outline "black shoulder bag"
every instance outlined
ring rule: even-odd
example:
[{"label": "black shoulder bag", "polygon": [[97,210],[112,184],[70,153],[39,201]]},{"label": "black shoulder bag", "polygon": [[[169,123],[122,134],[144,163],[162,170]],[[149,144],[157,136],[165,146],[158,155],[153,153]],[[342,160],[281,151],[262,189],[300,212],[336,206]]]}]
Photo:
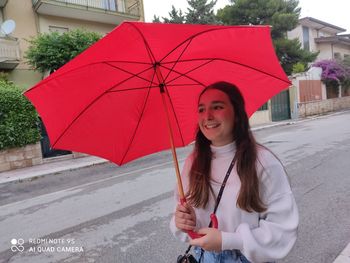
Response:
[{"label": "black shoulder bag", "polygon": [[[198,262],[190,252],[192,246],[190,245],[186,250],[184,255],[179,255],[177,259],[177,263],[200,263],[203,255],[204,251],[205,250],[201,249],[201,253],[199,261]],[[221,199],[222,195],[224,189],[229,176],[234,166],[235,162],[235,158],[234,157],[228,169],[224,179],[223,181],[218,195],[217,198],[214,209],[213,214],[217,213],[216,212]],[[208,227],[211,227],[212,223],[211,221]]]}]

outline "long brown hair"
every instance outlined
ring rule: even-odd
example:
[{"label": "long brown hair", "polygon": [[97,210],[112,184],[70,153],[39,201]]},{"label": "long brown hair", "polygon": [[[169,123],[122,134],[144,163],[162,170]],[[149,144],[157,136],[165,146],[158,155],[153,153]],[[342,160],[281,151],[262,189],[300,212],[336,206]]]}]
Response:
[{"label": "long brown hair", "polygon": [[[257,153],[257,144],[250,130],[249,120],[245,108],[244,100],[238,88],[233,84],[225,82],[217,82],[205,88],[200,95],[199,98],[209,89],[215,89],[224,92],[228,97],[234,109],[234,120],[233,137],[237,148],[235,157],[236,159],[236,168],[241,182],[241,186],[237,202],[238,207],[248,212],[264,212],[266,208],[260,197],[259,190],[259,182],[256,169]],[[189,203],[196,207],[206,207],[209,200],[209,194],[214,194],[210,184],[210,175],[212,154],[210,146],[211,142],[205,137],[198,127],[193,155],[193,161],[189,177],[189,190],[186,195]]]}]

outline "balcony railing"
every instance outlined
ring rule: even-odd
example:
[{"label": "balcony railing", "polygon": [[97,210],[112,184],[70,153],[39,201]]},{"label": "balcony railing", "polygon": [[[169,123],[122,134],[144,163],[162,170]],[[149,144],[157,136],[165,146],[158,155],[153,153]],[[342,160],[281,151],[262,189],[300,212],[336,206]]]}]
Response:
[{"label": "balcony railing", "polygon": [[20,49],[18,40],[14,40],[10,39],[0,38],[0,68],[3,68],[10,69],[14,68],[19,64],[20,60]]},{"label": "balcony railing", "polygon": [[76,8],[88,10],[97,10],[95,9],[103,10],[107,12],[115,12],[127,14],[127,15],[140,16],[140,7],[139,9],[140,4],[139,0],[134,0],[130,1],[126,0],[32,0],[33,6],[37,6],[37,4],[46,3],[50,3],[55,4],[59,6],[68,6],[72,8]]}]

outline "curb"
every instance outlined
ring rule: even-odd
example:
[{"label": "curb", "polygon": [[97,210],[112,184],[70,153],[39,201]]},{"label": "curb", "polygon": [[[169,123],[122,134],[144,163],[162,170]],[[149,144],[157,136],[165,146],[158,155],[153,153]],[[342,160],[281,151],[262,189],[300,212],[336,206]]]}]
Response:
[{"label": "curb", "polygon": [[344,249],[337,257],[333,263],[350,263],[350,242]]},{"label": "curb", "polygon": [[109,161],[92,155],[87,157],[83,157],[54,162],[47,163],[36,165],[31,167],[23,168],[2,172],[0,174],[0,184],[3,184],[13,182],[17,182],[30,181],[49,175],[59,173],[65,171],[70,171],[105,163]]}]

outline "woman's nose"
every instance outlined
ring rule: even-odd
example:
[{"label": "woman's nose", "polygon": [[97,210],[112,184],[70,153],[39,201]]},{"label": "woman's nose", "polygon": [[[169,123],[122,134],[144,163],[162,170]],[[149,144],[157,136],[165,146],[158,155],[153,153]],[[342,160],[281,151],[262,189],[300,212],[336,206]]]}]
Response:
[{"label": "woman's nose", "polygon": [[205,113],[205,118],[206,120],[210,120],[213,119],[213,115],[211,110],[207,110]]}]

